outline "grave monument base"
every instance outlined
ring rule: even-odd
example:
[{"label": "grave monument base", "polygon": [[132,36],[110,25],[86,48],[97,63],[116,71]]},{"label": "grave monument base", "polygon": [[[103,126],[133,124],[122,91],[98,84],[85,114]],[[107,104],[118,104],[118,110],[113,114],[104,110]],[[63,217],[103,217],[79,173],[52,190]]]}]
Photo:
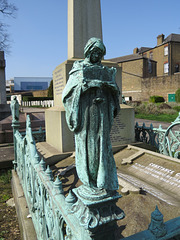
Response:
[{"label": "grave monument base", "polygon": [[81,225],[87,230],[89,230],[91,236],[97,236],[91,239],[102,239],[104,238],[109,240],[114,239],[114,233],[117,226],[116,221],[124,218],[125,216],[124,212],[115,204],[121,196],[118,192],[114,191],[110,194],[104,189],[95,189],[89,188],[90,194],[83,196],[83,195],[87,190],[88,186],[81,185],[81,186],[72,190],[75,196],[77,201],[70,207],[70,213],[76,216]]},{"label": "grave monument base", "polygon": [[[63,107],[55,106],[45,111],[46,136],[46,142],[55,148],[60,152],[62,153],[67,152],[71,152],[75,151],[74,139],[73,132],[70,131],[68,127],[66,122],[65,111]],[[120,112],[116,118],[114,119],[114,123],[111,132],[111,142],[113,147],[116,146],[133,143],[135,141],[134,136],[134,109],[124,104],[120,104]]]},{"label": "grave monument base", "polygon": [[11,115],[10,105],[8,104],[0,104],[0,121],[7,117]]}]

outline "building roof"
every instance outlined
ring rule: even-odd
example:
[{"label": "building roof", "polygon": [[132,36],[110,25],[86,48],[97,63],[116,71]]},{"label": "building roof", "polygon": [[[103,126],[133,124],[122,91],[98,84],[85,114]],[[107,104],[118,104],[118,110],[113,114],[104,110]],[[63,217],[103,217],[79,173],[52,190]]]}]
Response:
[{"label": "building roof", "polygon": [[169,35],[163,42],[163,43],[174,42],[180,42],[180,34],[175,34],[173,33]]},{"label": "building roof", "polygon": [[147,47],[142,47],[140,48],[139,49],[139,53],[142,53],[151,49],[153,48]]},{"label": "building roof", "polygon": [[110,61],[117,62],[117,63],[129,61],[136,60],[144,58],[142,55],[136,54],[130,54],[132,55],[127,55],[120,57],[109,59]]}]

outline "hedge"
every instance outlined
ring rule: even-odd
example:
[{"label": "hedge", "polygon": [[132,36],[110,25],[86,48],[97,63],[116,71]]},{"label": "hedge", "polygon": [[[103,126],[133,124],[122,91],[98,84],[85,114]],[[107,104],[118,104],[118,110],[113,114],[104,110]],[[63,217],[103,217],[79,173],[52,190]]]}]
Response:
[{"label": "hedge", "polygon": [[53,100],[53,97],[37,97],[27,96],[23,96],[22,100],[25,101],[40,101],[49,100]]},{"label": "hedge", "polygon": [[149,101],[149,102],[154,103],[166,102],[165,101],[165,99],[161,96],[150,96]]}]

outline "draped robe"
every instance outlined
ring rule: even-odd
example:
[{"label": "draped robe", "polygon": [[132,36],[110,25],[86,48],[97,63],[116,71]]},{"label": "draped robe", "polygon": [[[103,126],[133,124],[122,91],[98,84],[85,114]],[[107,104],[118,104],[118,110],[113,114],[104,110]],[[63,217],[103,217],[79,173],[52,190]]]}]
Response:
[{"label": "draped robe", "polygon": [[116,69],[105,67],[101,64],[97,65],[91,64],[88,65],[84,63],[86,61],[76,61],[74,64],[72,69],[69,74],[69,79],[64,89],[62,98],[66,113],[66,120],[70,130],[74,132],[75,136],[76,165],[77,173],[83,184],[92,188],[97,188],[109,190],[118,190],[118,184],[116,167],[112,151],[112,148],[110,138],[110,133],[113,122],[113,119],[117,114],[119,110],[119,89],[115,81],[115,77]]}]

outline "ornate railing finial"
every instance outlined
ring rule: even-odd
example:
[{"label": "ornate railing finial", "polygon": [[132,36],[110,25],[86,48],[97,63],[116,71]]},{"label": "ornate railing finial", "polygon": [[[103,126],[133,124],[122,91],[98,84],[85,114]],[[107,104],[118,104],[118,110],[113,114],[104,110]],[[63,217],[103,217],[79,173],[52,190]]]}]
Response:
[{"label": "ornate railing finial", "polygon": [[165,236],[167,232],[163,219],[163,216],[161,212],[159,210],[157,205],[155,211],[152,212],[151,217],[151,222],[148,229],[149,229],[154,236],[158,238]]}]

